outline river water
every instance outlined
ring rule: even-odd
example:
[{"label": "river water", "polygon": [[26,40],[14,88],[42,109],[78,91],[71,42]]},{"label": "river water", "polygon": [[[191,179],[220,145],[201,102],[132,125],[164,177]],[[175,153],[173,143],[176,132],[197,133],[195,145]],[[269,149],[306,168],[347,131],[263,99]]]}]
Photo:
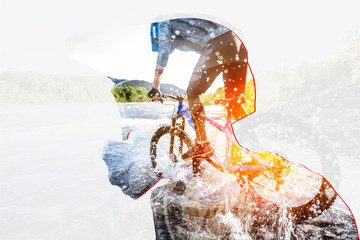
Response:
[{"label": "river water", "polygon": [[[108,180],[108,170],[101,157],[107,140],[120,140],[126,137],[127,132],[131,132],[128,146],[141,150],[134,158],[148,162],[148,148],[151,135],[160,126],[168,123],[173,106],[164,106],[159,108],[159,104],[150,103],[146,104],[126,104],[119,106],[112,104],[80,104],[0,106],[0,155],[1,159],[0,178],[0,239],[155,239],[155,234],[150,199],[151,192],[146,194],[136,201],[123,194],[119,188],[111,185]],[[319,218],[298,226],[293,231],[294,236],[300,238],[317,238],[321,237],[334,238],[357,238],[352,215],[340,197],[335,204]],[[359,180],[357,174],[359,167],[358,162],[353,159],[340,159],[341,163],[340,194],[353,211],[356,218],[360,215],[354,201],[360,198],[353,183]],[[141,115],[135,115],[140,109]]]}]

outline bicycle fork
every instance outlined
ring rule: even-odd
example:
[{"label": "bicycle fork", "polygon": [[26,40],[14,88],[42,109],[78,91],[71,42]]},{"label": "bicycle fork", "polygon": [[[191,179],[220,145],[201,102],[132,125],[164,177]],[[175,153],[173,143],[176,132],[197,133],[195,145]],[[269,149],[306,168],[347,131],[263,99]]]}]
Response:
[{"label": "bicycle fork", "polygon": [[[185,127],[185,119],[183,116],[179,115],[176,116],[171,119],[170,139],[169,154],[169,158],[175,163],[178,161],[175,154],[174,155],[175,139],[177,129],[181,129],[179,130],[184,131]],[[179,152],[181,156],[183,148],[184,141],[183,139],[179,138]],[[177,123],[177,121],[180,117],[181,122],[179,123]]]},{"label": "bicycle fork", "polygon": [[[185,132],[185,128],[186,118],[179,114],[177,116],[172,118],[170,133],[170,142],[169,153],[169,157],[174,163],[178,162],[178,159],[176,158],[176,154],[174,154],[175,146],[175,141],[176,131],[180,130]],[[192,158],[193,173],[195,174],[200,172],[200,166],[202,159],[200,158],[194,158],[193,160]],[[182,153],[184,144],[184,139],[180,138],[179,138],[179,145],[178,149],[181,156]],[[178,122],[178,119],[180,119],[180,122]]]}]

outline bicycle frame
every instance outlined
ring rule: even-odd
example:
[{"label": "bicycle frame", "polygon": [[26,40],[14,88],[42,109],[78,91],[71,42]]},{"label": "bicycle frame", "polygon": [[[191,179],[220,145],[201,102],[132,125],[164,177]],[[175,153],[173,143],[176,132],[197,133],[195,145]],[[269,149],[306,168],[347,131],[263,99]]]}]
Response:
[{"label": "bicycle frame", "polygon": [[[243,147],[237,142],[236,138],[232,129],[232,121],[228,118],[224,126],[212,119],[206,116],[205,120],[224,134],[227,138],[225,160],[223,161],[215,154],[210,158],[214,159],[206,159],[208,162],[221,171],[227,171],[232,173],[239,172],[245,172],[261,171],[266,170],[267,162],[262,161],[260,157],[247,149]],[[230,165],[230,161],[229,150],[231,142],[241,149],[252,156],[261,166],[252,166],[242,165],[238,166]],[[180,99],[178,105],[176,114],[172,118],[172,129],[175,129],[178,119],[182,121],[179,125],[181,130],[185,130],[185,119],[194,130],[194,124],[189,111],[189,107]],[[171,139],[170,146],[173,146],[174,140],[174,134],[171,134]],[[180,146],[180,151],[182,151],[183,144],[181,141]],[[170,153],[173,153],[173,147],[170,147]]]}]

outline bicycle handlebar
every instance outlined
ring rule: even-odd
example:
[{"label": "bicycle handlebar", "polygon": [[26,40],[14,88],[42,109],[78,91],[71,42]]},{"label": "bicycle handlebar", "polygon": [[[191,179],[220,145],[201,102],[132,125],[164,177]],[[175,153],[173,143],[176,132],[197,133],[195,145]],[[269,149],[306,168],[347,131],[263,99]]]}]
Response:
[{"label": "bicycle handlebar", "polygon": [[182,102],[184,99],[183,95],[178,95],[164,94],[163,96],[159,98],[159,100],[162,104],[164,102],[164,98],[170,98],[177,101]]}]

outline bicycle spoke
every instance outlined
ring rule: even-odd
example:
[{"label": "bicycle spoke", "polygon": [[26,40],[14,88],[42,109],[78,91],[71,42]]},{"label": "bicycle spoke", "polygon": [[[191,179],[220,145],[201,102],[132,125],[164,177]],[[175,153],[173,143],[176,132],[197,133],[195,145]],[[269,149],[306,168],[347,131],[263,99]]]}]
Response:
[{"label": "bicycle spoke", "polygon": [[156,144],[156,159],[157,167],[159,172],[171,172],[174,167],[174,164],[181,160],[181,156],[183,151],[187,151],[188,147],[183,140],[182,141],[176,132],[170,134],[170,132],[164,132],[159,138],[157,143]]},{"label": "bicycle spoke", "polygon": [[286,206],[294,207],[295,206],[299,206],[305,204],[314,198],[314,196],[318,193],[322,180],[322,178],[305,168],[299,165],[294,165],[289,168],[289,173],[285,172],[285,175],[283,175],[280,168],[276,168],[272,171],[266,171],[262,172],[251,180],[249,182],[253,190],[261,196],[266,199],[270,201],[277,202],[286,202]]},{"label": "bicycle spoke", "polygon": [[266,189],[272,192],[276,192],[272,190],[263,185],[260,184],[256,182],[251,182],[258,186],[262,188]]}]

